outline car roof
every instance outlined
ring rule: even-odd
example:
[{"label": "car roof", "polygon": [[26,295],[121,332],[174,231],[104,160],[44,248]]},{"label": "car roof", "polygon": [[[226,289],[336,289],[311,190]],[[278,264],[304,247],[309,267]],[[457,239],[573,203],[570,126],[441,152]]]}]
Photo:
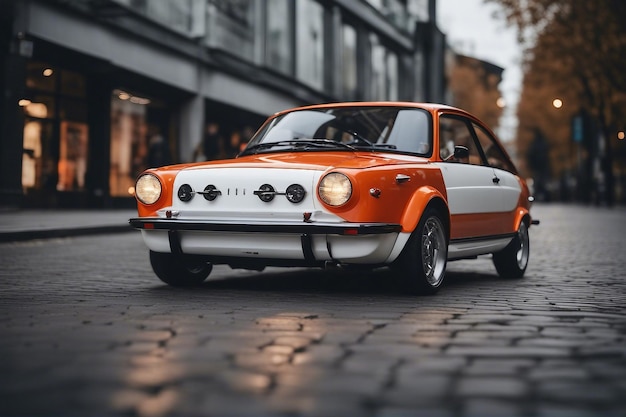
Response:
[{"label": "car roof", "polygon": [[468,113],[458,108],[442,104],[421,102],[386,101],[372,102],[336,102],[319,104],[309,105],[287,109],[275,113],[275,116],[294,111],[312,109],[325,109],[347,107],[411,107],[424,109],[432,112],[436,112],[442,110],[452,110],[466,114]]}]

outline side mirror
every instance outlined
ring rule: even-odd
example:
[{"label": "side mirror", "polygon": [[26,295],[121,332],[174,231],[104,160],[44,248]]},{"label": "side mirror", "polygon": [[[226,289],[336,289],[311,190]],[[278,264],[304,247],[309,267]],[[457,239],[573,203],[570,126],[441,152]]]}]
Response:
[{"label": "side mirror", "polygon": [[455,160],[468,159],[469,157],[469,149],[464,146],[458,145],[454,147],[454,152],[453,156]]}]

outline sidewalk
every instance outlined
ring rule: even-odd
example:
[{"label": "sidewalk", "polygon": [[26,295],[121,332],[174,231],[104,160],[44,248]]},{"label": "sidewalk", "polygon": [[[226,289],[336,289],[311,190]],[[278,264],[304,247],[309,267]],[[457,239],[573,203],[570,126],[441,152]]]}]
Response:
[{"label": "sidewalk", "polygon": [[36,239],[54,238],[93,234],[125,232],[133,230],[129,225],[128,220],[132,217],[137,217],[137,212],[133,209],[114,209],[104,210],[96,209],[88,210],[56,209],[50,210],[41,209],[37,210],[20,210],[0,211],[0,242],[20,241]]}]

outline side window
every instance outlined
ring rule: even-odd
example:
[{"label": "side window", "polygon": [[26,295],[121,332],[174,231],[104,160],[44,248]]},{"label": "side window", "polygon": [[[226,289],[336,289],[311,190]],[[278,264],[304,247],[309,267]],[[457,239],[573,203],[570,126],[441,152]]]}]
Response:
[{"label": "side window", "polygon": [[[470,128],[469,122],[464,118],[456,116],[446,115],[442,115],[439,119],[439,137],[440,135],[439,147],[440,157],[445,161],[467,163],[475,165],[482,165],[482,160],[478,149],[473,139]],[[453,155],[455,146],[464,146],[468,148],[469,152],[469,158],[459,159],[455,159]]]},{"label": "side window", "polygon": [[517,172],[514,167],[497,142],[493,136],[492,136],[480,126],[474,123],[473,126],[477,137],[484,154],[486,156],[488,164],[493,167],[513,172]]}]

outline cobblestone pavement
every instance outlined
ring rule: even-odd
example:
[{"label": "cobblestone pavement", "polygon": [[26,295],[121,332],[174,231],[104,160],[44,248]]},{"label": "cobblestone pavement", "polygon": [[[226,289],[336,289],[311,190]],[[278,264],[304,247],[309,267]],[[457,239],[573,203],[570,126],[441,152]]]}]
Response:
[{"label": "cobblestone pavement", "polygon": [[525,279],[514,281],[498,279],[489,258],[450,263],[446,286],[436,297],[408,296],[387,284],[391,273],[385,269],[368,274],[338,271],[269,269],[262,273],[234,271],[217,266],[209,282],[199,289],[176,289],[161,285],[151,270],[138,232],[0,244],[0,416],[163,416],[484,416],[626,416],[626,292],[624,251],[626,231],[626,210],[557,205],[536,205],[532,212],[543,223],[531,229],[531,260]]}]

